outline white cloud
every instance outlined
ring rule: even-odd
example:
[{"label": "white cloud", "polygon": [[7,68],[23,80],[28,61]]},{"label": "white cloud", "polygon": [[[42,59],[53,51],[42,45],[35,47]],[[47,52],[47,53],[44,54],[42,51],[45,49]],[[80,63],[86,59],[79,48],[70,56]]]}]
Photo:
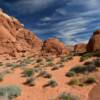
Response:
[{"label": "white cloud", "polygon": [[52,21],[52,18],[50,17],[45,17],[40,20],[42,21]]}]

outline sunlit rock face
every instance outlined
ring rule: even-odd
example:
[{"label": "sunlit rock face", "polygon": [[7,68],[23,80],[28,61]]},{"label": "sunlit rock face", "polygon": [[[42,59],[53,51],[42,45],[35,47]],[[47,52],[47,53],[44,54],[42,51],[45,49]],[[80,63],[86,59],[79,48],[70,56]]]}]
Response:
[{"label": "sunlit rock face", "polygon": [[75,53],[85,53],[87,50],[87,44],[81,43],[77,44],[74,46],[74,49]]},{"label": "sunlit rock face", "polygon": [[100,51],[100,30],[98,30],[94,32],[89,41],[87,46],[87,50],[90,51]]},{"label": "sunlit rock face", "polygon": [[35,34],[24,28],[24,24],[23,26],[16,18],[9,16],[1,10],[0,11],[0,54],[7,54],[15,56],[19,53],[22,52],[31,51],[36,49],[36,51],[40,50],[41,48],[41,41]]},{"label": "sunlit rock face", "polygon": [[65,45],[63,44],[65,43],[63,43],[57,39],[55,38],[49,38],[48,40],[44,41],[42,50],[43,52],[43,54],[47,54],[58,55],[65,54],[69,54],[69,52]]}]

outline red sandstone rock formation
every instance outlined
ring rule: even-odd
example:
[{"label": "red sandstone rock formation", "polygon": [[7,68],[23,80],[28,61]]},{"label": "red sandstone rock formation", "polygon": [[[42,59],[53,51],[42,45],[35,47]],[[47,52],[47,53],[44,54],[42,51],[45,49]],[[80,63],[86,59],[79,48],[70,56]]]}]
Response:
[{"label": "red sandstone rock formation", "polygon": [[24,24],[23,26],[16,18],[9,16],[0,10],[0,55],[3,54],[7,54],[16,56],[17,53],[22,52],[31,51],[36,49],[36,52],[41,49],[41,40],[33,33],[24,28]]},{"label": "red sandstone rock formation", "polygon": [[78,44],[77,43],[74,47],[74,50],[75,52],[80,54],[81,53],[85,53],[87,50],[87,45],[82,43]]},{"label": "red sandstone rock formation", "polygon": [[60,42],[58,39],[52,38],[47,39],[49,40],[44,41],[42,51],[43,49],[43,54],[50,54],[55,55],[68,54],[69,52],[65,46],[64,43]]},{"label": "red sandstone rock formation", "polygon": [[88,43],[87,47],[87,51],[100,51],[100,30],[98,30],[94,32]]}]

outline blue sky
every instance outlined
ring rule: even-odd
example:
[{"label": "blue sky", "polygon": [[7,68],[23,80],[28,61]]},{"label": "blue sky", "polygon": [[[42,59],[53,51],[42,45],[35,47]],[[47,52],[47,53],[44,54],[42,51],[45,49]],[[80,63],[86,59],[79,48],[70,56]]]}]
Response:
[{"label": "blue sky", "polygon": [[45,39],[52,37],[54,37],[59,38],[59,39],[67,44],[75,44],[81,42],[82,42],[86,43],[92,34],[95,30],[100,29],[100,0],[0,0],[0,8],[4,9],[9,15],[14,16],[20,20],[25,26],[27,28],[36,33],[40,38]]}]

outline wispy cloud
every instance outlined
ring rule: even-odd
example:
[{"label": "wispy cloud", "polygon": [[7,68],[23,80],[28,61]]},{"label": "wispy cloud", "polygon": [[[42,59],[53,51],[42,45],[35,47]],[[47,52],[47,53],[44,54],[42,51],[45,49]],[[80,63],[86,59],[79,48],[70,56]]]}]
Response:
[{"label": "wispy cloud", "polygon": [[[47,37],[47,35],[53,36],[63,39],[65,43],[76,44],[74,43],[83,42],[87,42],[91,35],[93,31],[100,28],[100,10],[99,3],[100,5],[100,0],[61,0],[59,3],[59,0],[16,0],[12,2],[8,2],[11,0],[0,0],[0,4],[2,4],[4,1],[4,5],[10,9],[11,12],[12,10],[20,16],[23,16],[22,19],[21,19],[22,21],[24,16],[24,22],[29,22],[28,26],[30,23],[31,25],[27,27],[36,33],[41,36]],[[61,4],[60,6],[56,6],[59,4]],[[29,19],[26,17],[27,15],[29,18]]]}]

